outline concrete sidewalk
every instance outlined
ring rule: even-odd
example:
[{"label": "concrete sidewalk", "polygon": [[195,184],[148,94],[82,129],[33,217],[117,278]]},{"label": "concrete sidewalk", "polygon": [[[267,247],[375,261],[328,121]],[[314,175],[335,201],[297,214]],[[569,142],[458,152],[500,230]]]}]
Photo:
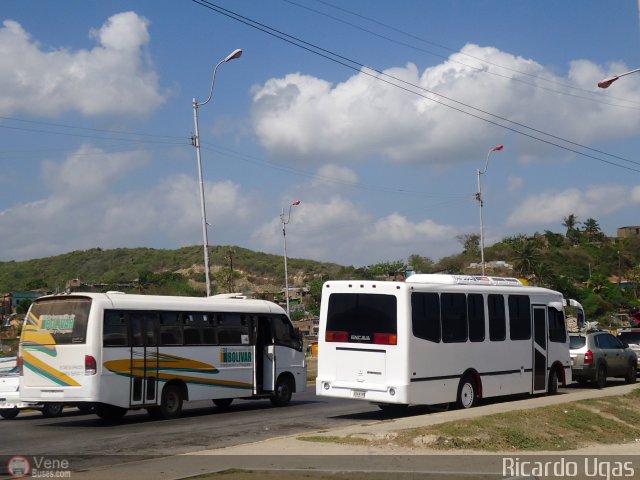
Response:
[{"label": "concrete sidewalk", "polygon": [[[384,446],[348,445],[329,442],[312,442],[299,440],[305,436],[319,436],[344,437],[354,435],[364,438],[383,438],[389,432],[505,412],[529,409],[572,402],[584,399],[627,394],[640,385],[622,385],[599,390],[585,390],[552,396],[542,396],[507,402],[495,403],[471,409],[438,411],[422,415],[372,422],[336,429],[274,438],[263,441],[218,449],[206,450],[176,456],[117,465],[84,472],[74,472],[73,478],[103,480],[110,480],[135,476],[136,480],[157,479],[173,480],[200,474],[235,468],[281,468],[327,468],[326,459],[331,458],[331,468],[341,468],[340,464],[346,465],[348,470],[354,468],[353,457],[361,455],[378,461],[368,462],[370,468],[373,464],[386,465],[392,464],[391,458],[414,458],[418,461],[422,457],[443,462],[450,458],[450,462],[463,468],[475,465],[483,456],[488,461],[498,459],[505,455],[541,455],[556,456],[613,455],[634,456],[634,461],[640,462],[640,438],[635,443],[615,445],[600,445],[564,452],[500,452],[492,453],[473,451],[445,451],[416,447],[405,448]],[[318,459],[318,465],[312,466],[314,456]]]}]

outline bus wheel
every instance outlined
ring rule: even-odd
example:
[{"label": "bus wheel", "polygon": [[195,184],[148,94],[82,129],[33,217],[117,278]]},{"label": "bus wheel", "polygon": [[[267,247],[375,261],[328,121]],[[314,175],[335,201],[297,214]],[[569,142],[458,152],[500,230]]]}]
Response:
[{"label": "bus wheel", "polygon": [[99,417],[105,420],[111,421],[115,421],[121,419],[127,412],[126,408],[105,404],[96,404],[94,407],[94,413]]},{"label": "bus wheel", "polygon": [[43,416],[48,417],[46,418],[56,417],[61,415],[63,410],[63,405],[60,403],[46,403],[43,408],[42,411]]},{"label": "bus wheel", "polygon": [[469,375],[465,375],[461,380],[458,389],[457,402],[457,406],[461,408],[470,408],[474,406],[477,402],[477,398],[476,383],[473,377]]},{"label": "bus wheel", "polygon": [[550,370],[549,377],[547,393],[550,395],[554,395],[558,393],[558,378],[557,371],[553,368]]},{"label": "bus wheel", "polygon": [[11,408],[7,409],[0,409],[0,416],[5,419],[9,420],[13,419],[17,417],[19,413],[19,409],[17,408]]},{"label": "bus wheel", "polygon": [[290,380],[288,378],[281,375],[277,380],[275,387],[275,391],[270,398],[272,405],[279,407],[287,405],[291,400],[293,388],[292,388]]},{"label": "bus wheel", "polygon": [[224,398],[222,399],[214,399],[212,400],[215,406],[216,406],[221,409],[225,409],[229,407],[231,404],[233,400],[232,398]]},{"label": "bus wheel", "polygon": [[181,415],[183,403],[182,395],[179,388],[175,385],[166,385],[163,390],[160,410],[163,418],[168,419],[172,419],[177,418]]}]

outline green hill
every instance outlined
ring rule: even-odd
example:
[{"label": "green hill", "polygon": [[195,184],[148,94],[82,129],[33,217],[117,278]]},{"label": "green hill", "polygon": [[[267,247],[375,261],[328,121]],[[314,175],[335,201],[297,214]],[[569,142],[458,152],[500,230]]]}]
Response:
[{"label": "green hill", "polygon": [[[144,290],[148,293],[178,293],[195,295],[204,293],[204,275],[202,246],[191,246],[173,250],[142,248],[123,248],[104,250],[99,248],[82,251],[76,251],[52,257],[22,261],[0,262],[0,291],[5,292],[36,289],[52,291],[63,291],[70,280],[79,279],[84,285],[103,285],[105,290],[114,287],[128,287]],[[284,275],[283,256],[261,253],[238,247],[218,246],[209,248],[213,283],[217,285],[216,292],[227,292],[229,286],[233,286],[233,280],[258,287],[270,285],[274,288],[282,288]],[[341,269],[339,265],[302,259],[288,258],[290,284],[296,279],[310,280],[322,276],[331,277]]]}]

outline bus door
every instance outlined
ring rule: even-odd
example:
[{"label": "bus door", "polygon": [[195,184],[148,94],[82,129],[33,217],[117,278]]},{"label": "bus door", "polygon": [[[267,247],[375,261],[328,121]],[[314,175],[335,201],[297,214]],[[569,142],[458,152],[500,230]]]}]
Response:
[{"label": "bus door", "polygon": [[547,310],[546,306],[533,306],[533,333],[532,337],[533,347],[533,358],[532,393],[541,393],[546,391],[547,373]]},{"label": "bus door", "polygon": [[254,393],[258,393],[266,391],[270,392],[274,391],[275,385],[276,362],[274,338],[272,324],[270,317],[266,316],[257,317],[255,350],[256,368],[256,379]]},{"label": "bus door", "polygon": [[132,341],[130,355],[131,378],[130,385],[130,405],[133,406],[157,403],[158,379],[158,341],[156,316],[149,312],[130,312],[129,321]]}]

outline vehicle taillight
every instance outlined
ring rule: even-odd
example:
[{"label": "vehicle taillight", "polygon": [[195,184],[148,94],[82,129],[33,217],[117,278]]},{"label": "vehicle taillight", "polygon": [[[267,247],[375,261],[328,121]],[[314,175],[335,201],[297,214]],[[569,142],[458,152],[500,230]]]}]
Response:
[{"label": "vehicle taillight", "polygon": [[397,334],[381,333],[374,333],[373,338],[373,344],[392,345],[397,345]]},{"label": "vehicle taillight", "polygon": [[348,332],[344,331],[326,331],[325,337],[325,341],[328,342],[347,342],[348,340]]},{"label": "vehicle taillight", "polygon": [[587,364],[593,364],[593,354],[591,350],[589,350],[585,353],[584,362],[582,363]]},{"label": "vehicle taillight", "polygon": [[85,355],[85,375],[95,375],[97,372],[97,365],[96,361],[94,357],[89,355]]},{"label": "vehicle taillight", "polygon": [[23,358],[22,356],[18,356],[16,362],[16,364],[18,368],[19,375],[23,376]]}]

